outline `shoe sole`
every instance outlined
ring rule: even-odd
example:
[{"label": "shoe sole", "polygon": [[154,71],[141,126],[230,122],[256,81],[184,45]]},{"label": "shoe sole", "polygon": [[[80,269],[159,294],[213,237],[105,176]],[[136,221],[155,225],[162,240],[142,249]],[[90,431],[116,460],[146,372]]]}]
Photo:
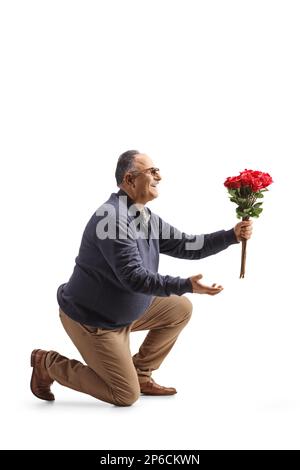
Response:
[{"label": "shoe sole", "polygon": [[51,398],[52,399],[47,399],[39,396],[33,391],[32,386],[33,377],[35,364],[35,358],[38,351],[40,351],[40,349],[36,349],[32,351],[31,355],[30,364],[33,369],[31,377],[30,386],[31,391],[33,394],[33,395],[42,400],[47,401],[54,401],[55,399],[55,397]]},{"label": "shoe sole", "polygon": [[171,396],[176,394],[178,392],[165,393],[161,393],[141,392],[143,395],[150,396]]}]

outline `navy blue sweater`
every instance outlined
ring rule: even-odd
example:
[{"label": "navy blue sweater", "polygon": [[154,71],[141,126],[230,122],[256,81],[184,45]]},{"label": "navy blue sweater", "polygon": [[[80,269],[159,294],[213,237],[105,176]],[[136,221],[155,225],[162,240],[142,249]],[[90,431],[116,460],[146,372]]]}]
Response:
[{"label": "navy blue sweater", "polygon": [[[73,273],[67,284],[59,286],[57,296],[59,305],[64,312],[76,321],[89,325],[109,329],[120,328],[129,324],[141,316],[151,303],[154,296],[168,296],[172,294],[180,295],[193,291],[190,279],[158,275],[159,253],[179,258],[190,259],[199,259],[215,254],[237,242],[233,229],[204,235],[188,235],[177,230],[147,208],[147,212],[150,217],[148,225],[142,223],[143,219],[125,192],[121,190],[117,193],[112,193],[109,199],[93,214],[84,231],[80,248]],[[108,227],[112,232],[107,237]]]}]

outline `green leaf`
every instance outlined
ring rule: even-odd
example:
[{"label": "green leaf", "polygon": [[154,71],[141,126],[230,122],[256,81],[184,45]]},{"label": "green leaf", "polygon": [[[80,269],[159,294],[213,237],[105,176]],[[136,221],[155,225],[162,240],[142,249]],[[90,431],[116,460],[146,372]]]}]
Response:
[{"label": "green leaf", "polygon": [[247,198],[243,198],[239,197],[238,200],[241,205],[244,205],[248,203],[248,199]]},{"label": "green leaf", "polygon": [[236,208],[236,213],[238,218],[242,218],[246,216],[249,216],[250,214],[245,212],[245,210],[239,206],[240,207]]},{"label": "green leaf", "polygon": [[264,198],[264,194],[263,196],[262,192],[257,192],[256,194],[255,192],[256,198]]},{"label": "green leaf", "polygon": [[254,209],[253,212],[253,216],[258,217],[259,217],[259,216],[263,210],[262,208],[256,208],[258,209]]},{"label": "green leaf", "polygon": [[264,203],[261,202],[259,203],[257,203],[253,205],[253,208],[258,208]]}]

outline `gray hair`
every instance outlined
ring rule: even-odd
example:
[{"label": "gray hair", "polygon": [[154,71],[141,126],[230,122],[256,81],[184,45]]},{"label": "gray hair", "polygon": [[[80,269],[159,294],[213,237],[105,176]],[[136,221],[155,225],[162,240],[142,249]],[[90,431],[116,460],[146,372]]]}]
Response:
[{"label": "gray hair", "polygon": [[122,183],[125,173],[133,169],[134,162],[134,158],[138,153],[139,155],[139,151],[135,150],[128,150],[120,155],[118,159],[117,165],[115,173],[116,181],[118,186]]}]

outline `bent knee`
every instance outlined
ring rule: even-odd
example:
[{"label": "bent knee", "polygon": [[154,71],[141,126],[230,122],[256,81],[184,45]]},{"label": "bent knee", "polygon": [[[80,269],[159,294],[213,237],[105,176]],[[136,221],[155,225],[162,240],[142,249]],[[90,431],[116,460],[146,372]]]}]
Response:
[{"label": "bent knee", "polygon": [[139,388],[134,388],[125,390],[122,392],[114,393],[114,404],[117,406],[122,406],[124,407],[133,405],[136,402],[140,396],[140,388],[138,387]]},{"label": "bent knee", "polygon": [[179,305],[182,316],[188,320],[189,320],[192,314],[193,309],[193,305],[191,301],[185,296],[180,296],[179,299]]}]

